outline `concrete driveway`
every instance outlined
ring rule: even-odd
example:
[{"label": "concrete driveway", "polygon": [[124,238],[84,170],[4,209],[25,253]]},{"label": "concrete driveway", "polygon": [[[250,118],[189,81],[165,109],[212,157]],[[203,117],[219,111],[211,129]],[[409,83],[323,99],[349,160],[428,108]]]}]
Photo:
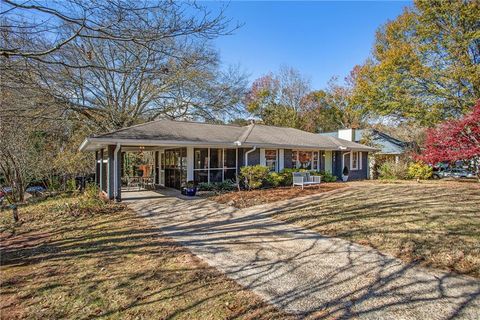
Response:
[{"label": "concrete driveway", "polygon": [[166,190],[160,193],[150,191],[128,192],[123,195],[129,206],[158,226],[163,233],[189,248],[192,252],[242,285],[252,290],[268,301],[288,312],[297,314],[301,317],[326,318],[399,319],[480,319],[480,281],[473,278],[452,275],[448,273],[428,270],[411,265],[407,265],[396,259],[382,254],[375,250],[340,239],[324,237],[316,233],[270,218],[269,211],[274,210],[275,204],[247,210],[240,210],[203,199],[186,199],[173,190]]}]

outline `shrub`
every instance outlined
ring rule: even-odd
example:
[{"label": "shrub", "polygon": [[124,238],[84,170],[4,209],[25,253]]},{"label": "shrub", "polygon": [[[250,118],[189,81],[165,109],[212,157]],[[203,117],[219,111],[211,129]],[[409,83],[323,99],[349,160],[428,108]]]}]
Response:
[{"label": "shrub", "polygon": [[76,184],[76,180],[74,179],[68,179],[66,185],[66,189],[67,191],[71,191],[72,192],[77,190]]},{"label": "shrub", "polygon": [[283,173],[272,172],[270,173],[269,173],[266,180],[268,185],[273,187],[284,186],[285,186],[285,181],[287,177],[287,175]]},{"label": "shrub", "polygon": [[199,191],[208,191],[223,192],[232,191],[236,189],[237,188],[236,183],[230,180],[226,180],[223,182],[201,183],[199,183],[197,187]]},{"label": "shrub", "polygon": [[407,164],[403,162],[399,162],[397,163],[392,161],[388,161],[384,163],[379,167],[379,178],[384,180],[405,179],[407,178]]},{"label": "shrub", "polygon": [[253,166],[245,166],[240,169],[240,176],[244,183],[246,188],[250,190],[251,189],[257,189],[263,186],[267,181],[268,176],[270,172],[268,167],[259,165]]},{"label": "shrub", "polygon": [[337,177],[332,174],[332,173],[321,171],[320,174],[322,177],[322,182],[335,182],[337,181]]},{"label": "shrub", "polygon": [[59,210],[69,214],[73,216],[85,215],[100,214],[111,213],[122,210],[126,207],[121,204],[116,204],[104,199],[100,195],[100,191],[95,184],[88,184],[85,189],[84,193],[76,198],[74,198],[72,202],[67,202],[63,205],[58,208]]},{"label": "shrub", "polygon": [[411,163],[408,167],[408,177],[412,179],[425,180],[431,178],[432,174],[432,167],[423,163],[424,162],[413,162],[415,163]]}]

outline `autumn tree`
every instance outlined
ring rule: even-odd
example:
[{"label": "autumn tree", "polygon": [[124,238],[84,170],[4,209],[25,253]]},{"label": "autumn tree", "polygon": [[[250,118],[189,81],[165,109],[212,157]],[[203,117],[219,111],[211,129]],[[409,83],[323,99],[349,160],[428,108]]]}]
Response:
[{"label": "autumn tree", "polygon": [[310,81],[295,69],[283,66],[277,74],[271,73],[261,77],[254,81],[245,99],[245,103],[248,111],[262,119],[265,124],[279,126],[298,127],[298,117],[303,99],[310,92]]},{"label": "autumn tree", "polygon": [[480,3],[476,1],[445,1],[415,0],[413,8],[406,8],[402,14],[394,20],[389,22],[378,30],[372,56],[360,69],[354,95],[358,104],[379,114],[399,120],[413,120],[424,125],[430,125],[447,118],[458,117],[467,112],[480,95],[480,26],[478,17],[480,16]]},{"label": "autumn tree", "polygon": [[333,77],[329,82],[325,90],[314,91],[308,94],[302,101],[301,116],[301,128],[307,131],[316,132],[334,131],[343,128],[357,128],[365,126],[370,117],[370,113],[353,99],[353,89],[357,80],[358,69],[356,66],[344,80],[344,84],[340,84],[337,78]]},{"label": "autumn tree", "polygon": [[420,159],[428,163],[433,164],[440,162],[454,162],[460,160],[472,160],[475,164],[477,173],[480,181],[480,168],[479,164],[480,158],[480,99],[471,112],[459,119],[454,119],[448,120],[440,124],[436,127],[428,130],[424,147]]}]

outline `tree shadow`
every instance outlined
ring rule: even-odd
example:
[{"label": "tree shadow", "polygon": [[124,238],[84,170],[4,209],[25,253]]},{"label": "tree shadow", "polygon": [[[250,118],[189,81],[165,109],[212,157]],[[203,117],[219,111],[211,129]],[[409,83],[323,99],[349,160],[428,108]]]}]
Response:
[{"label": "tree shadow", "polygon": [[[242,285],[253,290],[283,309],[301,317],[332,318],[372,317],[377,318],[430,318],[433,313],[440,319],[459,317],[478,318],[480,307],[480,280],[447,272],[428,270],[419,267],[418,262],[406,263],[369,248],[336,238],[324,237],[317,233],[271,218],[272,213],[279,209],[247,210],[238,210],[203,199],[184,201],[177,197],[172,196],[162,201],[143,201],[131,203],[132,207],[160,228],[165,234],[174,239]],[[406,207],[415,205],[413,200],[384,203],[381,198],[378,204],[365,203],[360,210],[381,210],[388,207]],[[287,210],[300,210],[312,207],[309,203],[294,204]],[[352,218],[353,211],[328,223]],[[344,190],[346,194],[357,195],[351,190]],[[424,201],[434,203],[434,196]],[[331,193],[327,198],[337,196]],[[368,219],[367,215],[358,219]]]}]

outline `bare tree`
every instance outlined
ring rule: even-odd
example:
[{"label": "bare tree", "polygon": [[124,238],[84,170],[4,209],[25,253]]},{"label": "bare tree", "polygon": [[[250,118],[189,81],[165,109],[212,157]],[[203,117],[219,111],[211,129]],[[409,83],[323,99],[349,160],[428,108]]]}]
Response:
[{"label": "bare tree", "polygon": [[[47,0],[26,1],[20,0],[2,0],[0,32],[9,31],[12,36],[12,40],[4,38],[0,48],[0,55],[7,57],[21,57],[36,60],[40,62],[54,64],[62,64],[69,67],[82,68],[102,67],[93,62],[84,61],[80,64],[71,64],[58,58],[58,54],[68,49],[68,45],[74,41],[94,39],[104,42],[122,44],[133,43],[149,49],[162,50],[164,54],[169,54],[168,42],[172,39],[181,39],[186,42],[193,41],[197,39],[211,39],[224,34],[229,34],[237,27],[229,28],[229,21],[224,18],[223,9],[214,14],[205,7],[192,2],[186,2],[143,0],[132,1],[124,0]],[[88,57],[91,53],[91,48],[85,48],[84,54]],[[165,46],[158,46],[159,42]]]},{"label": "bare tree", "polygon": [[[4,44],[2,70],[8,65],[28,70],[29,79],[52,97],[69,112],[74,112],[83,123],[100,131],[109,130],[160,117],[178,118],[183,117],[211,120],[238,114],[242,106],[240,101],[246,87],[246,77],[236,69],[221,70],[217,53],[209,46],[208,40],[232,31],[221,12],[214,16],[204,8],[193,3],[178,3],[167,1],[143,1],[135,2],[106,0],[87,1],[71,0],[63,2],[35,2],[36,5],[4,1],[11,8],[2,12],[4,19],[1,31]],[[43,19],[40,24],[33,18],[28,19],[24,26],[18,22],[18,17],[26,11],[40,12]],[[49,33],[55,34],[55,43]]]}]

